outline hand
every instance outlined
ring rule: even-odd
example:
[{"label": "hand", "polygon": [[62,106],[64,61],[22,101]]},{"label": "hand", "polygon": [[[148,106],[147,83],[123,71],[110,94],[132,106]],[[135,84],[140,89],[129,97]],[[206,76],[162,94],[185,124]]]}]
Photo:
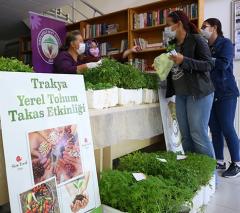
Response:
[{"label": "hand", "polygon": [[38,183],[43,181],[47,179],[52,176],[53,172],[53,167],[51,163],[51,160],[47,158],[42,159],[41,161],[38,159],[34,159],[32,160],[32,164],[36,164],[40,161],[44,168],[44,172],[43,176],[36,179],[35,178],[35,183]]},{"label": "hand", "polygon": [[102,60],[101,59],[95,63],[99,64],[97,65],[101,65],[102,64]]},{"label": "hand", "polygon": [[101,65],[101,61],[100,63],[101,60],[97,62],[91,62],[86,64],[86,65],[88,69],[92,69],[97,67]]},{"label": "hand", "polygon": [[83,196],[85,197],[82,201],[78,200],[75,200],[77,201],[73,204],[72,202],[71,206],[71,209],[73,213],[75,213],[79,211],[80,209],[84,209],[87,205],[89,201],[89,196],[84,193]]},{"label": "hand", "polygon": [[182,54],[178,53],[176,54],[178,55],[173,55],[169,56],[169,59],[173,61],[174,61],[174,63],[179,65],[183,63],[184,57]]},{"label": "hand", "polygon": [[131,48],[130,51],[133,52],[138,52],[142,49],[138,46],[135,46]]}]

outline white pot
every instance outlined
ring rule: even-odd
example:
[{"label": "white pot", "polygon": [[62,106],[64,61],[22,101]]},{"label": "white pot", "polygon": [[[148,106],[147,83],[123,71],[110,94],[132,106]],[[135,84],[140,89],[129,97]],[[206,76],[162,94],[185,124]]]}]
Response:
[{"label": "white pot", "polygon": [[107,98],[106,94],[106,90],[87,90],[86,93],[87,96],[88,108],[93,109],[101,109],[105,108],[106,96]]},{"label": "white pot", "polygon": [[157,90],[147,89],[143,89],[143,103],[148,104],[153,103],[157,103],[158,101],[158,94]]},{"label": "white pot", "polygon": [[141,89],[127,89],[119,88],[118,91],[118,104],[121,105],[125,106],[128,105],[133,105],[142,104],[143,98],[143,90]]},{"label": "white pot", "polygon": [[207,205],[209,202],[211,198],[214,194],[216,189],[216,176],[214,175],[206,186],[205,188],[204,197],[204,205]]},{"label": "white pot", "polygon": [[106,97],[106,104],[104,104],[108,107],[113,107],[117,105],[118,103],[118,88],[116,87],[109,89],[106,90],[107,99]]}]

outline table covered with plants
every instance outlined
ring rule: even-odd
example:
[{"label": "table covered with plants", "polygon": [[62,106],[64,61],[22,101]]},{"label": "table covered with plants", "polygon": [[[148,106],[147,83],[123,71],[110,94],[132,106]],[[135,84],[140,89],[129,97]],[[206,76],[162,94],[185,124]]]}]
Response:
[{"label": "table covered with plants", "polygon": [[162,126],[159,104],[158,103],[158,95],[157,91],[158,87],[158,76],[155,74],[144,73],[133,66],[129,64],[122,64],[114,60],[104,58],[100,66],[92,69],[87,70],[84,74],[84,78],[87,91],[88,105],[90,109],[90,114],[91,124],[95,146],[100,147],[100,148],[123,142],[127,140],[141,140],[148,139],[163,133]]}]

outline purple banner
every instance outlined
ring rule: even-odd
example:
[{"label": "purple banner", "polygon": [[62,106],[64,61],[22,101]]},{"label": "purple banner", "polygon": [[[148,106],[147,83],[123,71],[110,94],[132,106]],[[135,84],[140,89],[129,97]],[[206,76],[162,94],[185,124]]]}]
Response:
[{"label": "purple banner", "polygon": [[32,55],[32,59],[33,67],[35,72],[46,73],[51,73],[53,70],[53,62],[59,51],[59,47],[63,44],[65,38],[66,32],[65,22],[61,21],[52,18],[46,17],[29,11],[30,17],[31,33]]}]

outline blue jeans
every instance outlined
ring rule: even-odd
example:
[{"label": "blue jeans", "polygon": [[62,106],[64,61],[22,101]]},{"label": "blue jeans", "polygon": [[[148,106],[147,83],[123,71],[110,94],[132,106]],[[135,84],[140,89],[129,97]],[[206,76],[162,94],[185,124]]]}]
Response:
[{"label": "blue jeans", "polygon": [[211,113],[210,120],[209,124],[212,135],[212,139],[217,160],[223,160],[224,158],[224,139],[225,137],[230,154],[232,162],[239,162],[240,160],[239,145],[239,140],[234,127],[234,121],[237,101],[237,97],[234,97],[230,96],[232,97],[227,97],[220,100],[218,100],[214,101],[213,106]]},{"label": "blue jeans", "polygon": [[215,157],[213,146],[208,135],[208,126],[213,100],[213,93],[209,95],[199,99],[195,99],[191,96],[176,96],[176,107],[177,119],[179,124],[179,128],[182,136],[182,142],[183,148],[185,152],[193,152],[207,155],[213,158]]}]

